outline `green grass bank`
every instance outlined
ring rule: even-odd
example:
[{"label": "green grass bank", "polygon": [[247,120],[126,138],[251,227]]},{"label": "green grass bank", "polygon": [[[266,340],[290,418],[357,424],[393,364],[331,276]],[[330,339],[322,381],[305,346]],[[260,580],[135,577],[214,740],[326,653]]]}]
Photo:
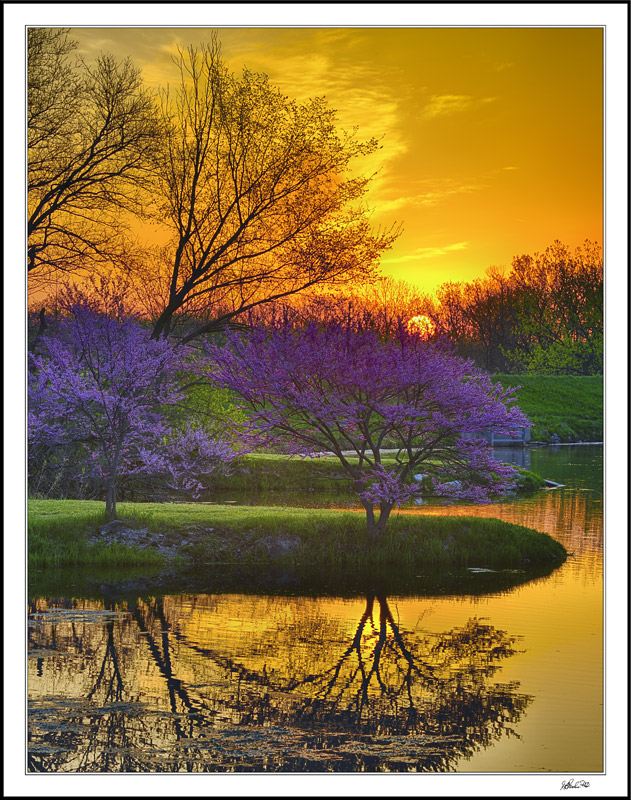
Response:
[{"label": "green grass bank", "polygon": [[492,377],[505,388],[520,386],[516,394],[517,403],[532,423],[531,436],[532,441],[548,442],[555,432],[562,442],[603,442],[603,376],[510,375],[499,374]]},{"label": "green grass bank", "polygon": [[90,542],[94,533],[105,521],[102,502],[67,500],[32,500],[29,504],[29,566],[35,568],[88,565],[98,566],[159,565],[163,557],[151,545],[152,535],[176,550],[175,557],[168,558],[171,566],[226,564],[251,564],[253,569],[273,563],[327,566],[345,569],[391,566],[429,568],[439,570],[475,567],[495,569],[516,569],[562,563],[567,554],[562,545],[547,535],[516,525],[493,519],[407,515],[393,515],[384,539],[371,548],[368,544],[363,514],[349,511],[273,507],[191,504],[121,503],[118,517],[128,520],[130,527],[147,531],[148,543],[143,547],[129,547],[122,543]]},{"label": "green grass bank", "polygon": [[[323,456],[316,458],[293,457],[274,454],[249,454],[236,459],[232,465],[229,474],[218,474],[211,477],[210,483],[213,490],[224,492],[249,492],[253,493],[274,492],[317,492],[320,499],[325,492],[325,500],[334,497],[340,501],[357,503],[357,495],[353,489],[352,482],[335,456]],[[525,470],[519,470],[518,493],[527,493],[542,488],[545,484],[543,478],[535,473]],[[385,466],[395,463],[394,456],[384,455],[381,460]]]}]

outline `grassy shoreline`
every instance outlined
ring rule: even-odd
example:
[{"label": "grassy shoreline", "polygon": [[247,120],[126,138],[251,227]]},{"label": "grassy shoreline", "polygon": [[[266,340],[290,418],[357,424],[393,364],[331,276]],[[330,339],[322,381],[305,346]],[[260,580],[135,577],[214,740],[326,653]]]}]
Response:
[{"label": "grassy shoreline", "polygon": [[151,539],[167,542],[175,556],[168,559],[172,565],[205,567],[214,564],[237,564],[255,569],[272,564],[332,566],[344,569],[376,567],[472,568],[512,569],[562,563],[568,555],[561,544],[545,534],[499,520],[469,517],[393,516],[384,539],[373,547],[368,547],[363,515],[350,511],[253,506],[155,503],[121,503],[118,516],[129,521],[130,527],[147,530],[148,543],[143,547],[128,547],[121,543],[91,542],[91,536],[105,520],[102,501],[31,500],[29,504],[29,567],[159,565],[165,560],[151,544]]},{"label": "grassy shoreline", "polygon": [[602,442],[604,429],[603,404],[603,376],[534,375],[522,374],[518,375],[504,374],[497,374],[491,377],[505,388],[520,386],[516,394],[516,403],[532,422],[531,441],[548,442],[555,433],[563,443],[581,442]]},{"label": "grassy shoreline", "polygon": [[[278,490],[280,486],[284,492],[334,492],[339,495],[341,501],[349,498],[358,499],[351,480],[335,455],[327,455],[314,458],[273,454],[252,453],[237,458],[231,466],[229,473],[211,476],[211,491],[238,492],[247,491],[258,493]],[[542,477],[533,472],[525,470],[519,470],[517,493],[528,493],[543,487],[546,483]],[[382,463],[386,466],[396,463],[394,455],[387,454],[382,456]]]}]

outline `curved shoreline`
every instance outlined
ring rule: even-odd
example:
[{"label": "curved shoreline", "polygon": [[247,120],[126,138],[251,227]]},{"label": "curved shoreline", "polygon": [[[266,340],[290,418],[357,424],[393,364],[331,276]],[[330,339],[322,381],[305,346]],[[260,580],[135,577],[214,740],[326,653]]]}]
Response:
[{"label": "curved shoreline", "polygon": [[253,570],[272,565],[317,565],[320,569],[349,571],[366,568],[428,568],[432,570],[478,568],[511,569],[562,563],[568,554],[561,544],[547,534],[493,518],[401,515],[391,522],[384,536],[373,545],[368,539],[365,521],[359,514],[344,510],[196,504],[120,504],[120,519],[114,523],[105,521],[101,501],[40,501],[30,502],[29,525],[29,564],[30,568],[64,566],[109,566],[174,564],[204,566],[234,564]]}]

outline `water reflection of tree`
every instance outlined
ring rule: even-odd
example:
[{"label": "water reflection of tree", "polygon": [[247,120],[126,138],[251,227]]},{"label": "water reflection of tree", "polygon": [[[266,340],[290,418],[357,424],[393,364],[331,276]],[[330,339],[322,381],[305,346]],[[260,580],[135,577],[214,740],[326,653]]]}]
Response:
[{"label": "water reflection of tree", "polygon": [[[420,634],[403,630],[393,615],[385,596],[369,594],[353,636],[331,662],[313,670],[314,660],[282,670],[248,665],[218,647],[205,646],[169,626],[161,599],[131,605],[126,629],[133,620],[136,642],[144,642],[144,657],[161,676],[168,700],[168,714],[142,713],[130,706],[131,688],[124,685],[120,658],[129,655],[129,645],[116,649],[114,621],[107,623],[107,642],[87,700],[101,703],[94,714],[85,706],[65,714],[65,726],[39,734],[29,764],[32,771],[276,771],[449,770],[459,758],[510,733],[531,699],[517,692],[517,685],[490,682],[503,660],[515,654],[515,639],[476,618],[443,634]],[[173,653],[176,645],[195,657],[196,669],[224,677],[202,691],[175,675]]]},{"label": "water reflection of tree", "polygon": [[405,634],[395,619],[385,596],[370,594],[351,641],[335,662],[321,672],[304,675],[282,676],[266,669],[256,673],[231,658],[189,642],[199,653],[221,664],[232,674],[237,675],[242,688],[235,705],[243,724],[270,725],[295,725],[319,741],[346,733],[357,737],[357,747],[348,750],[342,762],[365,768],[372,763],[374,768],[379,759],[360,757],[381,740],[388,737],[390,748],[407,754],[401,764],[415,751],[416,768],[427,770],[448,769],[457,759],[506,735],[516,735],[513,727],[530,701],[528,696],[518,694],[516,684],[491,684],[490,680],[500,667],[501,661],[515,654],[513,638],[478,619],[470,619],[466,625],[442,634],[419,637]]},{"label": "water reflection of tree", "polygon": [[[338,725],[345,729],[351,727],[370,733],[397,734],[416,732],[442,736],[462,733],[463,729],[476,728],[476,737],[488,745],[491,731],[498,736],[507,729],[504,723],[517,717],[524,706],[507,694],[497,691],[497,686],[487,688],[487,681],[499,667],[500,660],[515,654],[512,638],[477,619],[470,619],[466,626],[435,637],[406,640],[393,616],[385,597],[369,595],[352,642],[335,664],[321,674],[290,682],[287,690],[294,691],[309,685],[315,688],[309,711],[303,713],[303,720],[318,721],[329,716],[332,709],[340,719]],[[375,613],[375,600],[379,606],[378,620]]]},{"label": "water reflection of tree", "polygon": [[[44,723],[44,732],[39,735],[35,752],[31,748],[28,760],[29,771],[40,772],[66,771],[81,772],[131,772],[144,770],[144,762],[138,751],[137,740],[141,728],[147,735],[150,729],[142,719],[133,720],[138,724],[130,724],[129,713],[138,710],[123,679],[120,654],[116,642],[115,627],[129,628],[128,620],[115,621],[111,618],[102,624],[105,631],[105,646],[99,659],[88,658],[88,662],[94,669],[90,687],[82,701],[53,704],[54,716],[42,709],[30,713],[35,727]],[[77,645],[77,652],[84,651],[84,642],[72,620],[69,624],[71,630],[70,641]],[[51,638],[54,643],[56,636],[56,624],[51,625]],[[88,648],[91,657],[98,652]]]}]

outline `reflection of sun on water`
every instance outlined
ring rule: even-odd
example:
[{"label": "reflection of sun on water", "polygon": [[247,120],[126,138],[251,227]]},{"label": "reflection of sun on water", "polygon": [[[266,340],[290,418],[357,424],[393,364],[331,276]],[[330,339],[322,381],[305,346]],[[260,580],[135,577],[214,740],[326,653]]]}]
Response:
[{"label": "reflection of sun on water", "polygon": [[408,321],[407,326],[408,332],[412,334],[417,334],[423,338],[427,338],[433,334],[435,329],[435,325],[429,317],[421,314],[413,317]]}]

